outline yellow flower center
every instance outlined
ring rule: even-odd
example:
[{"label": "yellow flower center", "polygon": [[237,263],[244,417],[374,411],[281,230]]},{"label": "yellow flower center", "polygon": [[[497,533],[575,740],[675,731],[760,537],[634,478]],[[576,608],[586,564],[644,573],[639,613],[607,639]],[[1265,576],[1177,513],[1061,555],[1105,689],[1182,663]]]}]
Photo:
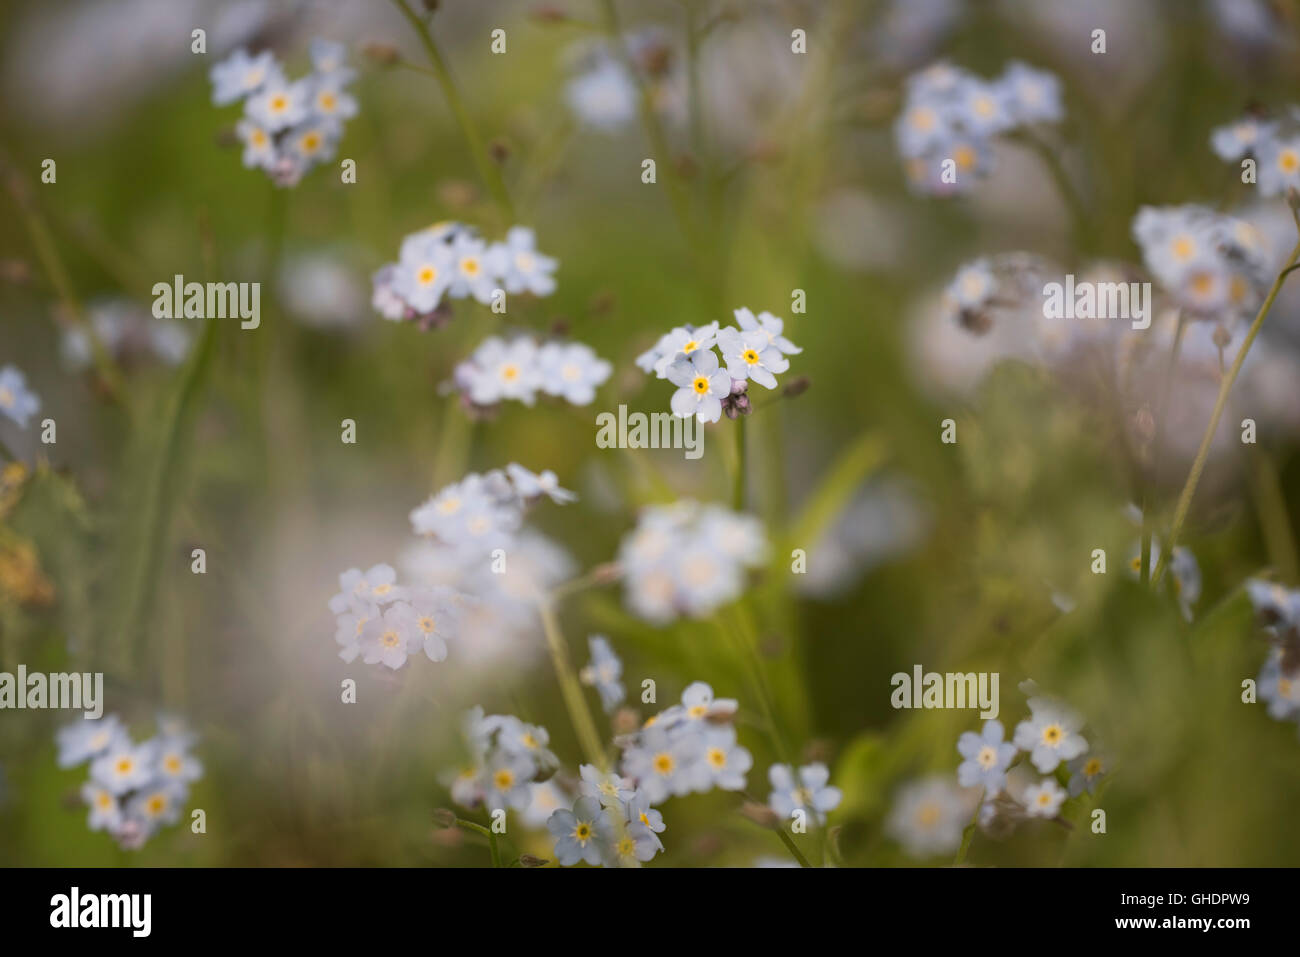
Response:
[{"label": "yellow flower center", "polygon": [[990,746],[986,746],[982,748],[977,757],[977,761],[981,767],[987,769],[993,767],[996,761],[996,750]]},{"label": "yellow flower center", "polygon": [[654,757],[653,764],[655,771],[662,775],[668,775],[673,771],[675,764],[674,760],[670,754],[666,753],[659,753]]},{"label": "yellow flower center", "polygon": [[382,633],[380,640],[381,644],[388,648],[397,648],[401,643],[401,635],[396,631],[391,629]]},{"label": "yellow flower center", "polygon": [[250,138],[253,144],[259,147],[264,146],[267,141],[267,135],[262,129],[254,129]]},{"label": "yellow flower center", "polygon": [[302,137],[300,141],[300,145],[303,151],[307,153],[313,153],[317,151],[321,144],[321,137],[316,132],[309,132]]},{"label": "yellow flower center", "polygon": [[176,774],[180,773],[182,766],[182,762],[178,756],[174,755],[168,755],[164,762],[166,770],[171,774]]},{"label": "yellow flower center", "polygon": [[681,351],[686,354],[689,354],[698,349],[699,345],[697,341],[691,340],[684,344]]},{"label": "yellow flower center", "polygon": [[707,714],[708,709],[707,705],[701,704],[690,707],[688,712],[689,716],[696,719],[703,717]]},{"label": "yellow flower center", "polygon": [[759,355],[754,349],[747,349],[742,353],[742,357],[745,362],[751,366],[757,364],[759,361]]},{"label": "yellow flower center", "polygon": [[941,811],[937,804],[931,802],[927,802],[920,807],[916,814],[916,820],[919,826],[927,830],[932,828],[937,825],[941,815]]},{"label": "yellow flower center", "polygon": [[501,769],[495,772],[493,779],[495,785],[497,789],[502,791],[510,789],[514,783],[514,773],[508,769]]},{"label": "yellow flower center", "polygon": [[166,808],[167,804],[167,800],[165,796],[161,794],[155,794],[149,798],[147,805],[147,809],[151,816],[156,816],[162,813]]},{"label": "yellow flower center", "polygon": [[1052,724],[1043,729],[1042,735],[1043,743],[1054,746],[1059,743],[1063,735],[1063,731],[1058,724]]},{"label": "yellow flower center", "polygon": [[462,272],[471,277],[478,275],[481,267],[476,257],[466,257],[461,260],[460,265]]},{"label": "yellow flower center", "polygon": [[270,106],[273,112],[282,112],[287,108],[288,102],[287,97],[281,94],[278,94],[270,100]]},{"label": "yellow flower center", "polygon": [[1278,165],[1281,170],[1286,173],[1291,173],[1300,167],[1300,155],[1295,150],[1289,149],[1285,149],[1279,154],[1278,161]]},{"label": "yellow flower center", "polygon": [[436,630],[436,623],[434,618],[426,615],[421,617],[417,620],[417,624],[421,631],[427,634],[432,633]]},{"label": "yellow flower center", "polygon": [[329,92],[322,92],[318,100],[319,106],[323,112],[333,112],[337,104],[336,96]]},{"label": "yellow flower center", "polygon": [[726,753],[720,748],[710,748],[707,754],[707,760],[714,768],[723,768],[726,764]]},{"label": "yellow flower center", "polygon": [[1102,764],[1099,758],[1093,757],[1084,766],[1083,772],[1086,777],[1094,777],[1100,774],[1102,770]]},{"label": "yellow flower center", "polygon": [[0,406],[7,408],[13,407],[15,401],[15,395],[11,390],[5,387],[0,387]]},{"label": "yellow flower center", "polygon": [[507,364],[502,367],[501,374],[502,379],[509,381],[513,381],[518,378],[520,369],[514,364]]},{"label": "yellow flower center", "polygon": [[1196,245],[1194,241],[1186,235],[1178,236],[1173,242],[1171,247],[1173,255],[1178,259],[1183,260],[1189,259],[1195,253]]},{"label": "yellow flower center", "polygon": [[955,152],[953,157],[958,168],[962,170],[969,170],[974,166],[976,157],[975,151],[970,146],[961,146]]},{"label": "yellow flower center", "polygon": [[119,775],[125,775],[131,772],[134,766],[134,761],[130,758],[120,758],[116,764],[116,770]]},{"label": "yellow flower center", "polygon": [[417,275],[417,279],[420,284],[426,286],[432,284],[436,279],[438,275],[438,269],[431,265],[425,265],[419,271]]},{"label": "yellow flower center", "polygon": [[709,393],[709,381],[707,377],[701,376],[697,376],[692,383],[692,388],[695,393],[699,395],[703,395]]},{"label": "yellow flower center", "polygon": [[925,108],[920,108],[913,111],[911,115],[911,122],[912,126],[921,131],[929,131],[935,126],[935,116],[932,110]]},{"label": "yellow flower center", "polygon": [[437,508],[441,515],[450,515],[455,513],[461,508],[461,500],[457,497],[451,496],[440,501]]}]

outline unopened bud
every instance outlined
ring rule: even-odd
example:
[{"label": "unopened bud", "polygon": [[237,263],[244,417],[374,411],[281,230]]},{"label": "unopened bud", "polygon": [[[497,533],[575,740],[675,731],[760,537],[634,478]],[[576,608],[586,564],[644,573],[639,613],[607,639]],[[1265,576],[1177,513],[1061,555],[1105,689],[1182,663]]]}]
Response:
[{"label": "unopened bud", "polygon": [[456,828],[457,816],[454,811],[444,808],[438,808],[433,811],[432,816],[433,822],[437,827],[444,828]]},{"label": "unopened bud", "polygon": [[522,854],[519,859],[520,866],[524,868],[536,868],[545,866],[549,861],[546,859],[539,858],[529,854]]},{"label": "unopened bud", "polygon": [[747,801],[739,809],[741,814],[755,823],[763,827],[776,828],[780,823],[780,818],[769,806]]},{"label": "unopened bud", "polygon": [[371,42],[363,45],[362,50],[363,55],[378,65],[385,66],[391,66],[400,61],[400,54],[397,48],[390,44]]},{"label": "unopened bud", "polygon": [[791,398],[797,397],[807,391],[811,385],[811,381],[809,377],[805,376],[800,376],[789,383],[785,388],[783,393],[786,397]]},{"label": "unopened bud", "polygon": [[496,139],[491,142],[489,146],[489,152],[494,161],[500,164],[505,162],[509,157],[511,153],[510,147],[504,140]]}]

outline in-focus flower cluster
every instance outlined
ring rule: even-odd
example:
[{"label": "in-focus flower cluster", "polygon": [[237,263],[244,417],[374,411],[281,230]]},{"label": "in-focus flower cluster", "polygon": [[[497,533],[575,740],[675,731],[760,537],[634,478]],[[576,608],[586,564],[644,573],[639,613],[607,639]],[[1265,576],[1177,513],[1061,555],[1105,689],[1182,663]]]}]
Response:
[{"label": "in-focus flower cluster", "polygon": [[1227,320],[1257,309],[1271,277],[1262,235],[1252,224],[1196,204],[1171,207],[1141,207],[1133,223],[1133,235],[1142,251],[1144,261],[1151,274],[1190,317]]},{"label": "in-focus flower cluster", "polygon": [[1247,581],[1246,587],[1260,626],[1272,646],[1257,681],[1257,692],[1260,700],[1266,703],[1269,715],[1275,719],[1300,723],[1300,589],[1288,589],[1278,584],[1257,579]]},{"label": "in-focus flower cluster", "polygon": [[491,811],[508,808],[518,811],[528,808],[533,796],[532,786],[548,781],[559,768],[558,758],[548,749],[549,735],[544,727],[528,724],[513,716],[503,715],[485,715],[482,707],[475,707],[463,716],[462,732],[468,753],[468,762],[450,781],[451,797],[456,803],[470,809],[484,807]]},{"label": "in-focus flower cluster", "polygon": [[39,398],[27,385],[24,373],[13,365],[8,364],[0,368],[0,414],[16,423],[21,428],[26,429],[30,418],[39,411],[41,403]]},{"label": "in-focus flower cluster", "polygon": [[83,719],[61,729],[57,734],[58,766],[67,769],[90,761],[90,777],[81,790],[81,797],[89,808],[88,826],[92,831],[105,830],[125,849],[138,849],[164,826],[177,822],[188,798],[190,785],[202,776],[202,765],[190,752],[197,738],[180,720],[159,715],[157,736],[135,745],[127,729],[114,714],[98,719]]},{"label": "in-focus flower cluster", "polygon": [[652,804],[660,804],[669,797],[706,792],[714,788],[735,791],[744,789],[746,774],[752,766],[752,756],[738,742],[732,721],[739,706],[734,699],[715,699],[713,689],[706,683],[697,681],[686,687],[679,704],[673,705],[648,719],[640,731],[615,739],[622,751],[621,768]]},{"label": "in-focus flower cluster", "polygon": [[[910,184],[919,192],[943,196],[966,191],[993,169],[992,139],[1025,125],[1060,121],[1064,115],[1058,78],[1018,62],[1009,63],[1000,78],[990,81],[942,61],[907,78],[903,110],[895,125],[895,136]],[[954,171],[953,182],[943,182],[943,165],[950,160]]]},{"label": "in-focus flower cluster", "polygon": [[[410,586],[399,585],[395,569],[385,563],[366,569],[352,568],[340,575],[340,592],[330,599],[329,608],[337,617],[336,640],[341,647],[340,657],[351,663],[359,654],[367,664],[381,663],[394,670],[404,666],[409,656],[422,651],[432,662],[446,660],[449,641],[459,637],[462,619],[473,610],[474,598],[444,584],[428,582]],[[503,470],[496,469],[484,474],[473,473],[440,491],[410,513],[413,530],[453,552],[460,567],[481,563],[496,549],[512,548],[528,504],[544,495],[559,503],[576,500],[576,495],[560,487],[553,472],[534,473],[513,462]]]},{"label": "in-focus flower cluster", "polygon": [[647,507],[640,513],[638,526],[620,542],[619,562],[623,569],[627,603],[638,616],[657,624],[666,624],[682,616],[702,618],[742,595],[747,570],[764,563],[768,545],[759,519],[716,505],[702,505],[688,499],[668,505]]},{"label": "in-focus flower cluster", "polygon": [[235,130],[243,146],[243,166],[264,169],[279,186],[295,186],[312,167],[334,157],[346,121],[357,114],[357,102],[345,89],[355,74],[346,64],[346,52],[343,45],[317,38],[310,46],[312,73],[291,82],[272,52],[266,51],[253,55],[241,48],[210,70],[213,104],[220,106],[244,100],[244,115]]},{"label": "in-focus flower cluster", "polygon": [[576,405],[587,405],[594,401],[597,387],[607,381],[613,371],[611,363],[601,358],[588,346],[582,343],[546,342],[539,345],[531,336],[519,336],[508,340],[493,335],[482,342],[469,357],[458,364],[453,373],[453,384],[467,407],[483,415],[506,399],[533,405],[539,392]]},{"label": "in-focus flower cluster", "polygon": [[965,731],[958,739],[957,750],[961,758],[954,783],[951,778],[933,777],[909,783],[900,790],[887,823],[887,831],[911,856],[923,858],[954,853],[960,847],[964,830],[978,806],[978,826],[992,837],[1006,837],[1020,823],[1031,818],[1055,819],[1068,798],[1094,792],[1107,767],[1081,733],[1084,721],[1074,710],[1052,698],[1033,693],[1028,702],[1031,716],[1018,723],[1010,740],[1006,739],[1004,725],[997,719],[986,720],[980,732]]},{"label": "in-focus flower cluster", "polygon": [[498,291],[512,295],[522,293],[548,297],[557,287],[553,275],[559,261],[536,250],[534,230],[518,225],[509,230],[504,241],[490,243],[478,236],[474,227],[446,221],[404,237],[397,262],[383,265],[373,276],[372,306],[385,318],[394,321],[417,321],[426,329],[449,320],[449,299],[471,298],[487,306]]},{"label": "in-focus flower cluster", "polygon": [[654,346],[635,359],[639,368],[677,386],[671,400],[672,413],[684,418],[694,415],[702,422],[717,422],[724,412],[732,419],[751,412],[748,385],[751,380],[770,390],[777,386],[776,374],[789,370],[788,356],[803,351],[785,337],[783,320],[766,311],[756,316],[747,307],[734,310],[737,326],[720,327],[717,321],[701,327],[680,326],[661,336]]}]

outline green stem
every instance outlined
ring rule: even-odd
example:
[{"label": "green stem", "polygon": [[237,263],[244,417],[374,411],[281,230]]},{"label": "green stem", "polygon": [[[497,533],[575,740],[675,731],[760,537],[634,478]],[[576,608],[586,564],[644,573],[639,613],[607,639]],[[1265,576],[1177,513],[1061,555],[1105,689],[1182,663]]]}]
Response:
[{"label": "green stem", "polygon": [[962,842],[952,865],[959,866],[965,862],[977,828],[979,815],[983,800],[981,796],[981,801],[977,803],[973,817],[964,832]]},{"label": "green stem", "polygon": [[502,862],[497,835],[488,827],[457,817],[455,821],[455,826],[487,838],[493,868],[498,868],[502,867]]},{"label": "green stem", "polygon": [[811,864],[799,849],[789,834],[787,834],[783,826],[778,826],[775,830],[777,834],[785,845],[787,849],[802,868],[812,868]]},{"label": "green stem", "polygon": [[1276,466],[1268,452],[1254,445],[1250,454],[1259,522],[1270,559],[1281,581],[1292,587],[1300,578],[1300,564],[1297,560],[1297,547]]},{"label": "green stem", "polygon": [[1177,543],[1188,513],[1231,389],[1250,349],[1277,297],[1288,273],[1300,258],[1300,242],[1296,243],[1283,268],[1277,275],[1220,387],[1210,420],[1178,501],[1168,540],[1161,550],[1152,578],[1153,582],[1158,584],[1168,559]]},{"label": "green stem", "polygon": [[742,415],[735,420],[736,465],[733,481],[733,509],[738,512],[745,510],[746,498],[746,417]]},{"label": "green stem", "polygon": [[588,761],[602,771],[607,771],[608,765],[602,744],[580,683],[570,661],[567,647],[556,616],[551,597],[543,597],[537,602],[551,658],[571,722]]},{"label": "green stem", "polygon": [[514,208],[499,168],[489,157],[479,133],[461,98],[449,68],[440,51],[426,23],[413,10],[407,0],[392,0],[416,31],[429,58],[433,73],[470,149],[471,155],[480,176],[508,219],[514,220]]}]

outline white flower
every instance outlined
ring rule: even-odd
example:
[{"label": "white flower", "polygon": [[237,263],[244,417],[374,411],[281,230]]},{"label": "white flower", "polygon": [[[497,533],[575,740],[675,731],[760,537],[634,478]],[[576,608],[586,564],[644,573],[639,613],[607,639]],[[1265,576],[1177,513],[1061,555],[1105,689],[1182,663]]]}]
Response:
[{"label": "white flower", "polygon": [[593,765],[585,764],[579,767],[581,781],[580,790],[582,795],[597,798],[603,807],[621,809],[623,804],[631,799],[635,790],[632,781],[612,772],[602,772]]},{"label": "white flower", "polygon": [[774,373],[781,373],[788,370],[789,362],[777,347],[771,344],[770,336],[762,330],[741,331],[728,327],[719,334],[719,345],[727,365],[727,375],[732,379],[754,381],[769,389],[775,388],[777,383]]},{"label": "white flower", "polygon": [[515,226],[508,231],[505,241],[493,247],[493,254],[506,291],[510,294],[528,292],[538,296],[547,296],[554,292],[557,283],[552,275],[559,264],[556,259],[543,255],[536,250],[534,230],[521,226]]},{"label": "white flower", "polygon": [[546,343],[537,352],[537,368],[540,389],[547,394],[561,397],[575,405],[588,405],[595,399],[596,387],[607,381],[613,371],[611,363],[598,357],[590,347],[581,343]]},{"label": "white flower", "polygon": [[576,494],[559,486],[558,479],[552,470],[545,470],[539,474],[530,471],[517,463],[509,463],[506,467],[506,473],[519,497],[526,500],[546,495],[555,504],[567,504],[578,500]]},{"label": "white flower", "polygon": [[899,791],[886,825],[886,832],[901,844],[910,856],[921,858],[951,854],[960,846],[964,827],[969,816],[959,792],[949,779],[942,777],[933,777],[908,783]]},{"label": "white flower", "polygon": [[738,744],[736,729],[730,725],[705,727],[702,737],[703,751],[701,760],[697,763],[694,790],[706,791],[713,787],[731,791],[743,790],[746,783],[746,774],[751,769],[753,762],[750,752]]},{"label": "white flower", "polygon": [[638,741],[624,752],[622,762],[623,772],[632,778],[651,804],[658,804],[671,795],[681,796],[691,792],[694,779],[693,765],[701,758],[703,741],[696,735],[670,735],[666,729],[652,726],[643,731]]},{"label": "white flower", "polygon": [[608,810],[602,808],[594,798],[582,797],[575,802],[572,810],[561,809],[554,812],[547,823],[548,830],[556,840],[555,851],[557,859],[562,866],[571,866],[582,860],[593,866],[601,864],[611,855],[614,836],[614,825]]},{"label": "white flower", "polygon": [[828,786],[829,772],[824,764],[817,762],[799,768],[796,776],[789,764],[775,764],[769,768],[769,780],[773,789],[768,804],[784,822],[791,820],[797,811],[802,811],[809,823],[820,826],[825,823],[826,813],[836,808],[842,799],[842,793],[839,788]]},{"label": "white flower", "polygon": [[533,405],[540,380],[537,364],[537,347],[532,339],[523,337],[507,342],[495,336],[484,340],[468,360],[464,373],[469,399],[476,404],[486,406],[505,399],[514,399],[528,405]]},{"label": "white flower", "polygon": [[255,168],[270,169],[275,163],[277,156],[275,144],[271,135],[264,127],[244,117],[236,125],[236,134],[244,145],[242,163],[247,168]]},{"label": "white flower", "polygon": [[311,97],[310,84],[304,80],[290,82],[280,74],[268,78],[256,94],[250,97],[246,104],[246,116],[263,128],[274,133],[299,123],[307,118]]},{"label": "white flower", "polygon": [[122,809],[116,796],[106,788],[92,782],[86,782],[81,789],[81,797],[90,809],[87,824],[91,831],[106,830],[112,832],[117,830],[121,823],[123,815]]},{"label": "white flower", "polygon": [[283,76],[272,52],[265,51],[253,56],[242,48],[236,50],[228,57],[211,68],[209,76],[213,86],[212,103],[218,106],[226,105],[258,91],[266,84],[283,82]]},{"label": "white flower", "polygon": [[55,735],[59,753],[57,761],[59,767],[68,768],[99,756],[123,744],[129,744],[129,737],[116,715],[109,715],[99,719],[82,719],[64,727]]},{"label": "white flower", "polygon": [[340,592],[331,598],[329,605],[331,611],[336,614],[342,614],[352,609],[353,600],[363,599],[379,603],[391,602],[402,595],[396,583],[396,571],[389,565],[381,563],[372,566],[364,572],[356,568],[350,569],[339,576]]},{"label": "white flower", "polygon": [[625,698],[625,688],[620,680],[622,673],[622,663],[612,650],[606,638],[598,635],[591,635],[588,640],[591,658],[590,663],[581,670],[579,676],[582,683],[596,688],[600,696],[603,709],[608,713],[613,711]]},{"label": "white flower", "polygon": [[153,743],[147,742],[139,746],[132,744],[129,739],[124,738],[115,742],[111,747],[92,762],[90,771],[92,780],[114,795],[119,796],[145,785],[155,772],[155,752]]},{"label": "white flower", "polygon": [[567,98],[570,106],[584,124],[605,132],[613,132],[626,125],[636,114],[637,93],[635,83],[622,64],[608,57],[602,57],[594,68],[570,81],[567,88]]},{"label": "white flower", "polygon": [[674,414],[684,418],[695,415],[700,422],[717,422],[721,416],[721,400],[731,393],[731,377],[727,371],[719,369],[718,357],[711,349],[698,349],[687,355],[682,355],[667,367],[667,378],[679,387],[671,398],[671,408]]},{"label": "white flower", "polygon": [[396,271],[392,278],[393,289],[417,314],[428,314],[436,308],[453,281],[453,266],[451,253],[446,243],[427,230],[407,237],[403,242]]},{"label": "white flower", "polygon": [[38,412],[41,404],[39,398],[27,387],[24,374],[13,365],[6,365],[0,369],[0,413],[17,423],[20,428],[26,428],[30,417]]},{"label": "white flower", "polygon": [[1062,804],[1067,796],[1066,792],[1053,778],[1044,778],[1039,784],[1031,786],[1025,790],[1023,797],[1026,813],[1031,816],[1037,817],[1052,818],[1056,817]]},{"label": "white flower", "polygon": [[1031,717],[1017,724],[1014,739],[1016,747],[1030,753],[1031,762],[1043,774],[1051,773],[1061,761],[1068,761],[1086,752],[1088,744],[1078,733],[1083,723],[1082,717],[1059,703],[1043,697],[1029,698]]},{"label": "white flower", "polygon": [[1006,772],[1017,751],[1016,745],[1004,741],[1004,729],[1002,723],[994,719],[985,722],[982,734],[966,731],[959,737],[957,749],[965,760],[959,765],[957,773],[959,784],[964,787],[983,786],[987,795],[997,794],[1006,786]]},{"label": "white flower", "polygon": [[741,307],[732,312],[741,330],[745,332],[761,332],[766,336],[769,344],[779,350],[782,354],[789,355],[801,353],[803,350],[783,335],[784,324],[782,319],[766,311],[760,312],[756,318],[749,308]]},{"label": "white flower", "polygon": [[[657,357],[652,366],[658,378],[667,378],[667,367],[682,354],[690,358],[698,351],[711,349],[718,339],[719,325],[716,321],[700,327],[685,326],[676,327],[661,337],[653,350]],[[638,358],[638,366],[644,368],[640,362],[648,353]]]},{"label": "white flower", "polygon": [[430,660],[437,662],[445,660],[448,653],[446,641],[456,636],[461,613],[457,603],[456,593],[452,589],[442,586],[433,586],[412,591],[409,603],[399,603],[394,606],[396,614],[402,619],[407,632],[420,640],[423,651]]},{"label": "white flower", "polygon": [[466,232],[461,232],[453,238],[448,251],[451,265],[451,279],[447,294],[454,298],[463,298],[469,296],[484,304],[490,304],[498,279],[491,267],[485,242]]},{"label": "white flower", "polygon": [[391,669],[399,669],[405,664],[409,653],[422,647],[422,637],[413,626],[413,617],[409,606],[404,602],[398,602],[386,609],[379,618],[367,621],[363,627],[359,645],[365,663],[372,664],[381,662]]},{"label": "white flower", "polygon": [[1007,66],[998,82],[1004,89],[1008,99],[1009,110],[1017,125],[1040,122],[1060,122],[1064,117],[1064,108],[1062,104],[1060,82],[1056,76],[1048,72],[1035,69],[1017,61],[1012,61]]},{"label": "white flower", "polygon": [[1276,123],[1266,122],[1250,117],[1246,117],[1232,123],[1215,128],[1211,134],[1212,149],[1219,158],[1227,162],[1236,163],[1246,157],[1256,155],[1261,147],[1272,139],[1278,127]]},{"label": "white flower", "polygon": [[346,66],[347,52],[344,44],[320,38],[312,38],[309,49],[313,70],[319,75],[341,84],[350,82],[355,72]]}]

